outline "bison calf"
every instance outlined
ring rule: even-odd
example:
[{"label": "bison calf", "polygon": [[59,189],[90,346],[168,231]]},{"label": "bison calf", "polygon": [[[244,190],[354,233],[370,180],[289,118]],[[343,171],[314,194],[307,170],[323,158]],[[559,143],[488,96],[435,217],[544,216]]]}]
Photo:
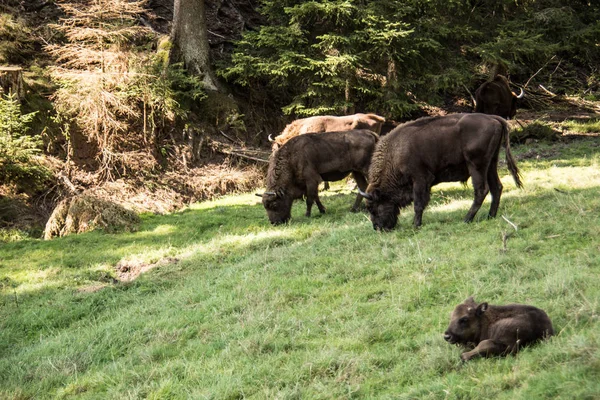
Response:
[{"label": "bison calf", "polygon": [[466,301],[456,307],[451,316],[450,324],[444,335],[444,339],[451,344],[460,344],[474,349],[461,353],[461,360],[467,361],[475,357],[482,356],[504,355],[517,352],[519,347],[527,345],[553,335],[553,329],[551,321],[544,311],[533,306],[517,304],[512,304],[504,306],[492,306],[485,302],[478,304],[474,301],[473,297],[469,297]]}]

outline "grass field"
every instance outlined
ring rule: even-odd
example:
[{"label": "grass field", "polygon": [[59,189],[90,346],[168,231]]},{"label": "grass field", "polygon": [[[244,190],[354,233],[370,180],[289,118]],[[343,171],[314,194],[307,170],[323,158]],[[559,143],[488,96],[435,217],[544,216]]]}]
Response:
[{"label": "grass field", "polygon": [[[291,224],[272,228],[257,197],[247,194],[199,204],[166,216],[145,216],[139,232],[113,235],[95,232],[48,241],[30,239],[0,244],[0,398],[100,398],[201,399],[277,398],[518,399],[600,399],[600,139],[590,138],[557,144],[536,144],[512,148],[523,172],[525,188],[518,191],[505,168],[500,169],[504,188],[498,219],[486,220],[489,197],[472,225],[461,222],[472,200],[472,188],[448,183],[435,188],[420,230],[412,229],[412,209],[403,210],[395,232],[375,233],[365,213],[348,213],[354,197],[344,183],[321,195],[329,213],[305,219],[303,202],[295,203]],[[452,308],[469,296],[492,304],[527,303],[545,309],[553,321],[556,336],[513,357],[474,360],[463,365],[459,350],[442,339]],[[159,265],[131,282],[117,282],[116,264],[123,265]],[[501,215],[516,225],[517,231]]]}]

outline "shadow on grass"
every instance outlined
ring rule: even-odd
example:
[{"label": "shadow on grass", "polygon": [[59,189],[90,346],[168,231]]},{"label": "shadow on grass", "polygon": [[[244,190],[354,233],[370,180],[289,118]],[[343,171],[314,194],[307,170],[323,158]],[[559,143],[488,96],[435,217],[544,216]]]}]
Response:
[{"label": "shadow on grass", "polygon": [[[305,201],[295,201],[292,212],[292,220],[289,225],[274,227],[269,224],[265,211],[259,199],[250,196],[234,199],[235,204],[221,200],[205,203],[167,215],[145,215],[139,231],[134,233],[112,234],[94,232],[46,241],[31,239],[2,244],[0,248],[0,291],[12,292],[34,275],[37,282],[23,292],[35,293],[38,287],[53,282],[56,287],[77,287],[90,282],[111,283],[114,279],[111,269],[120,261],[128,257],[141,258],[146,262],[153,263],[164,257],[178,257],[183,253],[204,252],[213,256],[206,261],[217,265],[220,257],[251,250],[257,246],[274,245],[279,240],[283,244],[309,234],[314,230],[331,229],[332,224],[351,224],[364,223],[371,228],[368,215],[363,207],[359,213],[354,214],[349,211],[357,192],[337,184],[332,190],[319,193],[328,212],[322,216],[314,206],[312,218],[304,217]],[[430,204],[424,215],[424,223],[436,219],[450,223],[460,223],[473,200],[473,189],[470,183],[466,185],[455,183],[439,185],[433,188]],[[550,163],[555,167],[568,167],[582,163],[582,152],[585,165],[589,166],[600,150],[599,140],[591,139],[579,146],[557,154],[555,160],[529,161],[524,171],[543,169]],[[512,196],[519,196],[521,204],[527,204],[527,197],[536,198],[540,195],[525,195],[513,189],[511,182],[505,189],[501,200],[499,214]],[[412,217],[412,205],[401,210],[401,222],[396,229],[406,229],[406,219]],[[490,195],[477,215],[476,220],[480,221],[488,214]],[[527,150],[518,145],[519,152],[544,150],[546,145],[535,145]],[[503,180],[509,179],[505,170],[500,172]],[[462,202],[451,207],[457,201]]]},{"label": "shadow on grass", "polygon": [[[265,258],[274,248],[290,246],[307,240],[330,243],[333,247],[340,239],[348,241],[350,235],[373,246],[394,243],[421,235],[430,236],[447,225],[464,227],[462,220],[469,206],[450,209],[429,209],[425,211],[423,232],[412,228],[412,208],[403,209],[397,229],[389,233],[378,233],[373,230],[367,216],[363,213],[352,214],[348,211],[355,193],[323,193],[323,201],[329,206],[327,215],[304,218],[304,202],[297,202],[294,206],[292,223],[281,227],[270,227],[261,203],[252,204],[220,206],[219,201],[199,209],[191,209],[165,216],[146,216],[139,233],[112,235],[95,232],[48,241],[29,240],[10,244],[1,249],[0,286],[3,292],[0,296],[2,327],[0,331],[0,353],[8,354],[13,347],[41,336],[53,334],[82,320],[97,318],[123,308],[134,306],[142,298],[176,286],[191,273],[203,274],[205,270],[214,270],[225,266],[232,268],[253,254],[264,250]],[[182,267],[171,265],[134,282],[113,284],[106,268],[97,269],[97,264],[113,265],[123,258],[135,254],[145,253],[165,248],[175,256],[189,251],[189,261]],[[555,203],[558,196],[577,212],[576,198],[598,198],[598,188],[590,188],[561,193],[549,190],[533,195],[522,195],[503,198],[500,205],[499,216],[505,209],[534,208]],[[459,186],[448,192],[457,199],[472,200],[472,188]],[[31,279],[27,275],[46,271],[52,272],[41,278],[38,284],[28,286],[26,290],[18,290],[22,282]],[[105,288],[97,292],[78,292],[79,286],[102,282]],[[475,225],[481,224],[487,214],[488,200],[477,215]],[[132,295],[122,296],[117,293],[131,291]],[[472,230],[485,231],[485,224],[481,226]],[[340,272],[330,278],[336,279],[344,275]],[[347,230],[355,230],[356,234],[341,233]],[[39,259],[30,264],[31,257]]]}]

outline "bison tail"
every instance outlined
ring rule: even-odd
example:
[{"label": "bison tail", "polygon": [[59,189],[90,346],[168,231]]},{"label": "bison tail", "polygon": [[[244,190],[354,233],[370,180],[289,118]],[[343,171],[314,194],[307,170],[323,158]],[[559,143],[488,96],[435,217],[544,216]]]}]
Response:
[{"label": "bison tail", "polygon": [[516,162],[512,155],[510,151],[510,139],[509,135],[508,124],[503,120],[503,135],[505,139],[505,156],[508,168],[518,188],[523,188],[523,184],[522,182],[520,173],[516,164]]}]

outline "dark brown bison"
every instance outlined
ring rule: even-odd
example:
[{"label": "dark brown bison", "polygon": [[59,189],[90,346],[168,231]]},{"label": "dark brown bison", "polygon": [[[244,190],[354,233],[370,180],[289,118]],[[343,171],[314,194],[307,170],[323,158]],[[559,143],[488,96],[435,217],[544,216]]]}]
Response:
[{"label": "dark brown bison", "polygon": [[357,129],[367,129],[376,133],[379,135],[383,124],[386,118],[373,114],[369,114],[357,113],[357,114],[345,116],[316,116],[296,120],[287,125],[280,135],[273,139],[269,136],[269,140],[273,143],[271,149],[276,150],[292,138],[296,136],[308,133],[315,133],[339,131],[343,131]]},{"label": "dark brown bison", "polygon": [[553,329],[551,321],[548,316],[543,310],[529,305],[513,304],[502,306],[489,305],[485,302],[478,304],[474,301],[473,297],[469,297],[465,302],[457,306],[452,313],[449,327],[444,334],[444,339],[451,344],[459,344],[473,349],[461,354],[461,360],[467,361],[475,357],[501,355],[516,353],[520,347],[533,343],[553,335]]},{"label": "dark brown bison", "polygon": [[475,112],[493,115],[497,115],[507,119],[515,118],[517,105],[517,100],[523,97],[523,89],[518,96],[511,90],[507,78],[501,75],[496,75],[492,81],[488,81],[482,84],[475,92]]},{"label": "dark brown bison", "polygon": [[495,217],[503,187],[498,176],[497,165],[500,147],[504,145],[508,167],[518,187],[522,187],[517,166],[511,154],[507,122],[500,117],[481,114],[454,114],[446,116],[422,118],[399,126],[379,140],[373,156],[369,173],[369,185],[366,192],[360,192],[367,200],[367,206],[375,229],[391,230],[395,227],[400,209],[414,202],[414,226],[419,227],[422,222],[422,214],[430,199],[431,187],[441,182],[466,181],[471,176],[474,188],[474,201],[464,220],[470,223],[487,195],[491,191],[492,199],[488,217]]},{"label": "dark brown bison", "polygon": [[[301,135],[291,139],[284,145],[273,153],[270,158],[266,182],[266,193],[256,195],[261,196],[269,219],[272,224],[286,223],[291,217],[292,202],[296,199],[306,196],[306,216],[310,216],[314,201],[322,214],[326,211],[318,196],[318,186],[321,181],[333,181],[340,180],[352,173],[355,180],[361,190],[365,190],[367,186],[366,178],[368,171],[372,154],[379,136],[368,130],[350,130],[351,131],[321,133],[312,135]],[[363,197],[358,194],[352,210],[356,212]]]}]

